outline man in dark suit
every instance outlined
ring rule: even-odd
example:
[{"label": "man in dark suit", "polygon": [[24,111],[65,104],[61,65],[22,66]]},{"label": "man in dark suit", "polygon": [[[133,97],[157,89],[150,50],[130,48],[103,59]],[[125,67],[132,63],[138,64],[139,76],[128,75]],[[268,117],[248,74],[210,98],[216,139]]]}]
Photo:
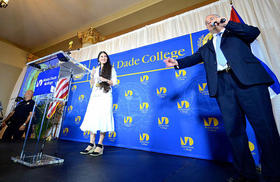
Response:
[{"label": "man in dark suit", "polygon": [[187,67],[203,62],[205,67],[209,93],[210,97],[215,97],[219,106],[223,117],[225,129],[232,147],[233,155],[233,163],[239,175],[229,178],[228,181],[233,182],[237,181],[252,182],[258,181],[258,177],[255,164],[248,146],[248,138],[246,132],[246,121],[245,116],[247,117],[253,128],[261,149],[261,164],[263,177],[269,181],[280,181],[280,141],[273,114],[268,88],[273,82],[272,78],[270,77],[256,57],[251,53],[250,45],[258,36],[260,32],[258,28],[244,24],[232,22],[220,17],[221,16],[213,14],[207,16],[205,22],[208,29],[213,35],[213,39],[209,41],[204,45],[194,54],[177,60],[169,58],[164,61],[168,67],[173,66],[177,69],[181,69]]}]

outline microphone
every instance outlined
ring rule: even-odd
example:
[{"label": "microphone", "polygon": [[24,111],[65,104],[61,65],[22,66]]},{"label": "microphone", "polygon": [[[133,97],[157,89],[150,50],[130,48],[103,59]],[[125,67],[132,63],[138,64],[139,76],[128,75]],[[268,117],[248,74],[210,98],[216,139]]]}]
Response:
[{"label": "microphone", "polygon": [[221,18],[220,22],[215,21],[212,23],[211,24],[212,26],[216,26],[220,24],[221,23],[227,22],[226,21],[226,19],[225,18]]}]

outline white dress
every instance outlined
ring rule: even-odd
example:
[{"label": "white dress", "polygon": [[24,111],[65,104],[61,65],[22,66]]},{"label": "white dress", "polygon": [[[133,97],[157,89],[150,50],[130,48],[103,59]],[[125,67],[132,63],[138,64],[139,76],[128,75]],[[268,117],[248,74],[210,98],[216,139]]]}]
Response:
[{"label": "white dress", "polygon": [[[83,122],[80,128],[83,131],[89,131],[95,134],[98,132],[96,131],[105,132],[113,132],[114,130],[114,121],[112,109],[112,89],[110,89],[110,91],[106,93],[99,87],[95,86],[98,82],[99,78],[99,66],[98,66],[94,75],[94,83],[87,109]],[[112,67],[112,71],[111,78],[113,85],[117,85],[117,76],[114,67]]]}]

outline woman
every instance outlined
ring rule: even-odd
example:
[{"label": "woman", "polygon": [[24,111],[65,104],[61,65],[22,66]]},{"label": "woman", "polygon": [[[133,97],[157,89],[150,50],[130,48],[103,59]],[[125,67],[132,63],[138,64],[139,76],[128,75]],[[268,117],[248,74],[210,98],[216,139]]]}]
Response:
[{"label": "woman", "polygon": [[[103,142],[106,132],[114,132],[114,120],[112,112],[112,91],[111,86],[116,85],[117,83],[117,77],[115,69],[112,66],[108,55],[105,51],[101,51],[98,55],[98,60],[99,66],[92,70],[91,78],[90,83],[93,88],[88,105],[84,120],[80,128],[83,131],[90,131],[90,143],[84,150],[79,153],[84,154],[90,154],[91,156],[95,156],[102,155],[104,149]],[[97,145],[95,145],[95,139],[97,131],[100,131],[100,137]]]}]

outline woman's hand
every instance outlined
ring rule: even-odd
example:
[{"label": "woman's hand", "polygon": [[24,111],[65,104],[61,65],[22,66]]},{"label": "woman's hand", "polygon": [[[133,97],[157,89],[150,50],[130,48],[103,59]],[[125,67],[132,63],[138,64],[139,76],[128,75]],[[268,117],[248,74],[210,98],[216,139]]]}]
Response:
[{"label": "woman's hand", "polygon": [[110,85],[113,85],[113,82],[112,81],[100,76],[99,79],[101,80],[99,81],[106,82]]}]

